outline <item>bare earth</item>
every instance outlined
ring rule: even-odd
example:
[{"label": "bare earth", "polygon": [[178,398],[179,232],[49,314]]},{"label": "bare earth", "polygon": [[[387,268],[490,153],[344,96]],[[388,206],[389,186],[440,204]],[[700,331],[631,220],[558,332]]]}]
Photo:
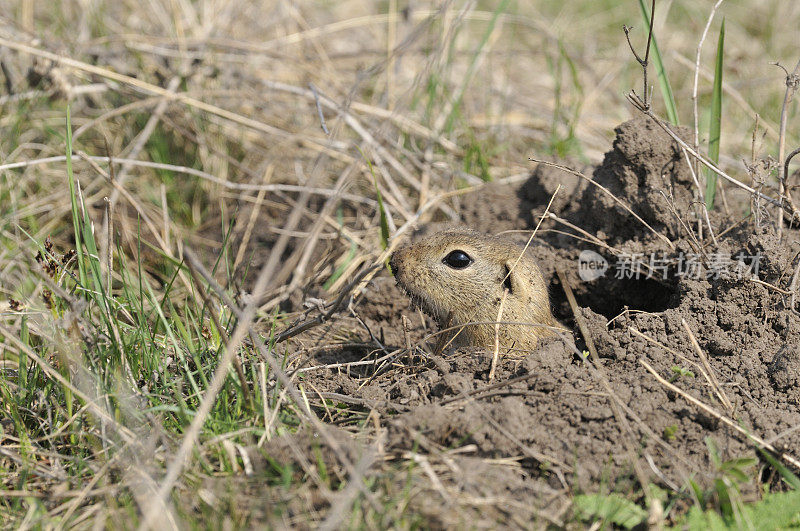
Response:
[{"label": "bare earth", "polygon": [[[751,223],[737,225],[737,215],[719,215],[711,221],[717,232],[730,228],[715,247],[709,238],[700,243],[707,254],[760,256],[758,279],[688,277],[670,265],[666,280],[646,277],[617,279],[619,258],[608,251],[554,231],[574,232],[548,220],[537,237],[534,249],[551,290],[556,317],[572,329],[578,350],[587,350],[554,270],[562,268],[574,289],[615,399],[611,399],[595,368],[562,340],[552,340],[526,355],[503,355],[494,381],[487,381],[493,353],[475,349],[400,357],[392,367],[371,364],[311,370],[303,374],[303,385],[311,399],[327,398],[330,420],[346,426],[349,422],[336,408],[370,412],[358,427],[378,426],[368,435],[338,434],[355,461],[371,452],[388,463],[413,451],[421,470],[413,474],[411,504],[427,525],[487,525],[557,521],[564,511],[567,492],[635,491],[638,474],[656,485],[687,488],[689,478],[707,487],[714,471],[704,439],[711,436],[725,459],[755,454],[747,438],[658,382],[642,365],[642,359],[678,387],[779,448],[800,448],[798,401],[800,397],[799,318],[787,309],[788,296],[767,285],[786,285],[793,273],[788,267],[798,244],[780,245],[768,229],[754,230]],[[690,223],[692,175],[672,141],[655,125],[641,118],[621,125],[612,149],[592,177],[636,211],[656,231],[674,242],[674,250],[599,189],[561,170],[542,165],[520,186],[492,186],[461,198],[462,223],[482,231],[528,230],[519,236],[524,242],[560,182],[563,186],[550,210],[623,252],[675,256],[699,255],[697,244],[689,240],[673,212],[681,213],[683,223]],[[435,325],[412,307],[388,273],[379,275],[353,308],[385,350],[356,346],[325,349],[307,358],[316,345],[330,344],[332,335],[351,344],[370,340],[365,328],[353,317],[341,320],[316,336],[301,338],[291,364],[306,367],[375,359],[408,344],[434,344]],[[587,283],[577,276],[578,255],[583,248],[598,251],[612,264],[604,277]],[[310,449],[323,447],[314,433],[268,442],[263,453],[291,461],[308,452],[289,448],[305,440]],[[720,384],[716,392],[709,383],[681,320],[686,321]],[[314,500],[290,502],[298,512],[313,510]]]}]

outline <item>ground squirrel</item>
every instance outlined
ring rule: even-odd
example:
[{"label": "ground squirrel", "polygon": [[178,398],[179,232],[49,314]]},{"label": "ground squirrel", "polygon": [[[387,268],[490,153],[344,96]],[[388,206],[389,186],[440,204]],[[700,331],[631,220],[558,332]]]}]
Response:
[{"label": "ground squirrel", "polygon": [[499,343],[502,347],[526,350],[535,348],[539,339],[553,334],[552,327],[559,326],[551,313],[548,288],[536,263],[518,244],[500,237],[487,235],[469,229],[451,229],[436,233],[398,249],[390,258],[390,267],[399,285],[407,292],[414,302],[435,319],[441,328],[456,327],[470,323],[475,323],[449,333],[448,338],[455,336],[454,345],[471,345],[493,348],[495,344],[495,326],[502,299],[504,307],[499,322],[516,324],[500,324],[499,329]]}]

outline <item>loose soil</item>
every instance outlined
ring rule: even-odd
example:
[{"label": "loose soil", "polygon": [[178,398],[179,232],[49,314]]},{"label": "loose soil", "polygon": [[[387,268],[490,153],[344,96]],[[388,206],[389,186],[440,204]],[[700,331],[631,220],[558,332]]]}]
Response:
[{"label": "loose soil", "polygon": [[[551,289],[552,304],[557,318],[574,331],[573,337],[548,341],[526,356],[501,356],[493,381],[488,379],[493,353],[474,349],[433,352],[435,324],[414,309],[386,272],[375,278],[356,302],[353,315],[304,338],[289,352],[292,366],[314,367],[380,358],[407,345],[418,346],[394,359],[392,363],[317,368],[303,373],[302,382],[310,398],[327,397],[326,421],[360,427],[358,439],[351,437],[353,461],[377,448],[377,459],[398,465],[409,457],[417,465],[407,502],[427,525],[476,527],[561,522],[570,495],[578,492],[634,492],[642,479],[665,488],[686,489],[690,479],[707,488],[717,476],[705,439],[714,440],[723,460],[757,455],[747,438],[661,383],[643,366],[644,361],[683,391],[762,438],[796,456],[800,443],[800,316],[790,309],[790,287],[796,279],[799,234],[787,228],[781,241],[767,220],[757,227],[751,218],[741,222],[750,206],[733,201],[709,219],[719,243],[715,245],[702,219],[703,240],[698,240],[697,188],[682,151],[656,124],[640,118],[618,126],[616,140],[601,165],[584,173],[608,192],[575,175],[541,163],[522,185],[491,186],[458,199],[462,224],[487,232],[513,231],[524,242],[560,184],[551,212],[606,244],[596,246],[568,225],[546,219],[532,246]],[[622,257],[636,253],[649,258],[704,256],[707,263],[725,263],[731,272],[730,258],[760,256],[756,278],[682,274],[674,261],[651,279],[644,268],[638,279],[618,269]],[[555,270],[562,269],[575,293],[601,368],[582,357],[586,347]],[[585,282],[578,275],[578,258],[582,250],[596,251],[610,262],[603,277]],[[289,452],[281,436],[265,445],[263,452],[295,460],[306,452]],[[719,386],[711,386],[689,331],[697,342]],[[765,465],[761,481],[774,481],[774,473]],[[745,497],[757,496],[756,484],[744,489]],[[298,442],[316,435],[301,431]],[[637,220],[622,204],[642,218]]]}]

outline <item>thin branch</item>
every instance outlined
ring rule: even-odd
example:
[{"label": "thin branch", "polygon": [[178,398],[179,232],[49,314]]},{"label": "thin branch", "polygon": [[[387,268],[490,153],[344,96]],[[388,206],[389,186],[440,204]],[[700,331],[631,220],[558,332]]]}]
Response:
[{"label": "thin branch", "polygon": [[569,173],[578,177],[597,187],[611,198],[625,210],[629,213],[669,246],[673,251],[675,248],[674,244],[665,236],[657,231],[645,221],[620,199],[615,196],[612,192],[592,179],[587,177],[581,173],[566,166],[543,160],[530,158],[527,160],[556,168]]},{"label": "thin branch", "polygon": [[650,110],[645,108],[643,102],[635,93],[627,94],[627,98],[632,105],[652,119],[671,137],[682,147],[702,164],[716,173],[728,182],[773,205],[781,206],[789,214],[796,218],[800,219],[800,211],[791,207],[789,204],[785,205],[780,201],[764,194],[741,182],[733,178],[692,148],[682,139],[666,124]]},{"label": "thin branch", "polygon": [[324,323],[329,320],[338,309],[342,306],[348,295],[352,295],[351,290],[356,286],[370,273],[377,269],[379,265],[374,265],[365,269],[361,272],[346,286],[341,290],[338,296],[333,303],[329,305],[327,311],[310,320],[289,328],[278,334],[275,339],[276,344],[282,342],[303,332]]},{"label": "thin branch", "polygon": [[[609,399],[609,404],[622,432],[626,432],[633,438],[634,432],[624,413],[623,402],[613,390],[599,357],[587,323],[576,300],[570,284],[565,274],[560,268],[556,268],[556,272],[566,296],[576,322],[584,338],[591,360],[591,364],[595,369],[595,376],[605,389]],[[625,439],[624,443],[638,480],[643,489],[650,483],[639,463],[631,439]],[[650,498],[649,492],[646,498]]]},{"label": "thin branch", "polygon": [[654,20],[655,0],[652,0],[651,5],[647,44],[643,60],[636,51],[633,46],[630,39],[630,31],[632,28],[626,25],[623,25],[623,30],[625,34],[629,47],[635,58],[642,68],[643,72],[643,89],[642,93],[644,98],[643,102],[647,109],[649,109],[651,96],[648,96],[648,72],[649,56],[653,32]]},{"label": "thin branch", "polygon": [[[788,171],[790,162],[792,158],[800,152],[800,148],[797,148],[788,155],[785,161],[783,169],[783,180],[785,183],[788,179],[789,174]],[[792,211],[799,211],[795,205],[791,194],[788,187],[785,190],[785,197]]]},{"label": "thin branch", "polygon": [[728,426],[749,438],[758,446],[769,451],[788,463],[800,470],[800,461],[796,458],[789,454],[777,451],[775,447],[759,437],[749,432],[740,426],[735,422],[676,386],[672,384],[658,374],[654,368],[643,359],[640,358],[640,362],[645,368],[649,372],[656,378],[658,382],[672,391],[678,394],[688,401]]},{"label": "thin branch", "polygon": [[502,319],[503,312],[505,301],[509,292],[508,289],[504,289],[502,297],[500,301],[497,318],[496,322],[494,326],[495,332],[495,337],[494,348],[491,366],[488,379],[491,382],[494,378],[495,373],[499,357],[499,333],[500,323]]},{"label": "thin branch", "polygon": [[[228,189],[240,191],[261,191],[274,192],[278,191],[289,192],[307,192],[311,194],[329,197],[337,195],[338,191],[325,188],[317,188],[299,185],[281,184],[253,184],[232,182],[215,176],[209,173],[189,167],[141,160],[115,158],[104,156],[90,156],[78,151],[73,154],[97,162],[129,164],[135,166],[164,170],[196,176],[214,183]],[[62,155],[10,163],[0,165],[0,171],[56,162],[62,162],[66,161],[67,156]],[[377,202],[369,198],[347,193],[340,193],[339,196],[344,199],[365,204],[377,209]]]},{"label": "thin branch", "polygon": [[313,83],[309,83],[309,87],[313,94],[318,115],[323,132],[327,135],[331,135],[327,127],[319,98],[319,95],[315,86]]},{"label": "thin branch", "polygon": [[[774,64],[783,69],[786,74],[785,81],[786,89],[782,106],[781,113],[779,133],[778,154],[778,161],[784,160],[785,150],[786,128],[786,124],[788,120],[788,108],[794,94],[800,85],[800,76],[797,75],[800,70],[800,60],[799,60],[791,74],[779,63]],[[786,185],[788,174],[783,170],[788,169],[788,160],[784,167],[779,168],[779,187],[781,206],[785,196],[789,203],[793,203],[791,196]],[[780,238],[783,224],[783,212],[779,208],[778,227],[778,235]]]},{"label": "thin branch", "polygon": [[709,380],[710,385],[725,408],[732,414],[734,410],[733,406],[722,388],[711,367],[707,357],[700,347],[698,342],[691,329],[685,319],[681,319],[681,323],[689,338],[692,346],[697,355],[701,361]]}]

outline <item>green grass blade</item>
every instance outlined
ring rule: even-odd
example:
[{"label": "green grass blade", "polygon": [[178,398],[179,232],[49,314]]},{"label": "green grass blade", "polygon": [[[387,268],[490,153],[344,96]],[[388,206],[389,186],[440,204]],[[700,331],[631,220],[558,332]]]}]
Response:
[{"label": "green grass blade", "polygon": [[379,209],[380,219],[381,236],[380,241],[382,249],[386,249],[388,246],[389,235],[388,220],[380,191],[377,184],[377,180],[373,172],[373,180],[375,187],[377,200]]},{"label": "green grass blade", "polygon": [[[18,356],[18,383],[22,392],[26,392],[28,387],[28,373],[27,369],[28,363],[28,359],[26,351],[20,349]],[[25,345],[30,346],[30,335],[28,325],[28,316],[24,313],[21,318],[20,329],[20,339]]]},{"label": "green grass blade", "polygon": [[461,85],[457,91],[458,97],[445,121],[446,129],[449,130],[456,116],[460,109],[462,97],[475,74],[483,49],[487,44],[497,24],[498,19],[506,10],[510,0],[502,0],[494,11],[470,64],[464,76],[463,76]]},{"label": "green grass blade", "polygon": [[[676,125],[679,125],[677,109],[673,93],[666,72],[655,35],[652,35],[652,60],[655,68],[660,89],[664,102],[668,121]],[[646,27],[650,27],[650,17],[649,10],[645,3],[645,0],[639,0],[641,11]]]},{"label": "green grass blade", "polygon": [[370,161],[360,149],[359,150],[368,166],[373,179],[373,183],[375,188],[379,211],[380,219],[381,236],[380,241],[383,250],[388,247],[389,234],[388,219],[382,197],[377,182],[377,178],[375,174],[374,169]]},{"label": "green grass blade", "polygon": [[792,486],[795,491],[800,491],[800,479],[769,452],[759,447],[757,448],[764,458],[775,468],[776,468],[787,483]]},{"label": "green grass blade", "polygon": [[82,234],[81,225],[82,218],[79,214],[79,210],[77,188],[74,176],[72,164],[72,144],[71,121],[70,107],[68,105],[66,109],[66,166],[70,196],[71,204],[71,211],[73,224],[75,243],[75,248],[77,255],[77,261],[79,272],[79,281],[83,286],[87,286],[83,249],[81,239]]},{"label": "green grass blade", "polygon": [[114,331],[114,319],[112,315],[112,306],[104,287],[102,280],[98,247],[86,206],[80,196],[72,165],[72,155],[73,151],[70,106],[66,108],[66,164],[71,203],[71,210],[75,235],[75,247],[79,272],[79,281],[86,297],[95,301],[104,311],[100,313],[116,349],[120,348],[116,341],[117,335]]},{"label": "green grass blade", "polygon": [[[717,166],[719,162],[719,158],[721,126],[722,89],[723,67],[723,58],[725,27],[725,19],[723,18],[720,31],[717,49],[711,107],[711,113],[709,129],[709,142],[708,151],[709,159]],[[717,174],[706,167],[706,206],[709,210],[713,208],[716,190]]]}]

